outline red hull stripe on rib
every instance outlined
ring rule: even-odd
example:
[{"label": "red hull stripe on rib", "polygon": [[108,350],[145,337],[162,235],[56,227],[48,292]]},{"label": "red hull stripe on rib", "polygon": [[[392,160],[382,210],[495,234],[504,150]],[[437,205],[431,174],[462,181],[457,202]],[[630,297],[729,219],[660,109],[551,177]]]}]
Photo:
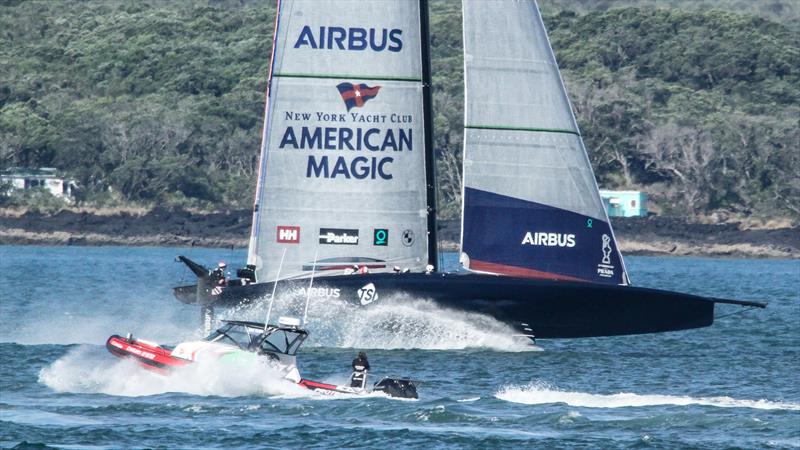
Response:
[{"label": "red hull stripe on rib", "polygon": [[302,379],[298,384],[307,388],[312,389],[317,389],[336,390],[338,386],[334,385],[328,384],[305,379]]},{"label": "red hull stripe on rib", "polygon": [[114,335],[109,338],[106,344],[107,349],[116,356],[123,358],[132,358],[144,367],[160,373],[164,373],[169,369],[184,366],[192,362],[179,358],[172,357],[170,351],[158,346],[152,346],[134,341],[132,343],[121,337]]},{"label": "red hull stripe on rib", "polygon": [[568,281],[587,282],[585,280],[575,277],[531,269],[508,265],[500,264],[477,260],[470,260],[469,269],[477,271],[487,272],[505,275],[516,276],[528,278]]}]

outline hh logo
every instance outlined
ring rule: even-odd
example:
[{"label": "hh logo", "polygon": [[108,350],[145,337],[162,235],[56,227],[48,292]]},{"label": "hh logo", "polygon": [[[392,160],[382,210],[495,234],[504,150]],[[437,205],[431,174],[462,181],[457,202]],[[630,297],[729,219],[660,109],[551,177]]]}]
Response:
[{"label": "hh logo", "polygon": [[378,298],[378,294],[375,286],[373,283],[369,283],[357,291],[357,294],[362,305],[367,305],[377,300]]},{"label": "hh logo", "polygon": [[358,84],[343,82],[336,86],[347,108],[348,113],[353,107],[362,107],[367,101],[376,97],[381,86],[370,87],[364,83]]},{"label": "hh logo", "polygon": [[296,244],[300,242],[300,226],[277,226],[277,243],[285,243]]}]

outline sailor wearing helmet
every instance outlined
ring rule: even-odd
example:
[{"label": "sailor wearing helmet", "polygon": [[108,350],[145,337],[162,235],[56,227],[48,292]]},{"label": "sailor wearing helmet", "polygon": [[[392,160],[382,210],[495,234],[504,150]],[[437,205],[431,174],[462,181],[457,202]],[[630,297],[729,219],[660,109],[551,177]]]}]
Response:
[{"label": "sailor wearing helmet", "polygon": [[224,261],[220,261],[215,269],[210,272],[209,278],[213,286],[212,291],[212,295],[219,295],[222,291],[222,289],[228,285],[228,275],[226,272],[227,265]]},{"label": "sailor wearing helmet", "polygon": [[371,369],[365,352],[360,351],[357,356],[352,362],[353,372],[351,376],[351,382],[350,386],[359,389],[364,389],[366,385],[368,371]]}]

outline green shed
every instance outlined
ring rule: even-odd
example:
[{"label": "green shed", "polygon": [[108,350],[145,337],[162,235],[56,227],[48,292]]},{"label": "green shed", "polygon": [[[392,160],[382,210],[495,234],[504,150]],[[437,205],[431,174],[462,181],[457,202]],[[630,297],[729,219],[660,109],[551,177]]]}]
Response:
[{"label": "green shed", "polygon": [[622,191],[600,190],[601,197],[608,214],[611,217],[644,217],[648,215],[647,206],[647,195],[640,191]]}]

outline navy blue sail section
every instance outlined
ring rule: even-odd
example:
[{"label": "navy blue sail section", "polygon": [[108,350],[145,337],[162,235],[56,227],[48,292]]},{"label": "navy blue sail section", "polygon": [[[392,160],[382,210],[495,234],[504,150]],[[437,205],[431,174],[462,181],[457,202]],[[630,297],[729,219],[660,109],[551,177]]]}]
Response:
[{"label": "navy blue sail section", "polygon": [[619,253],[608,223],[599,219],[537,203],[467,187],[464,196],[463,252],[468,260],[467,266],[472,270],[526,277],[583,281],[610,284],[624,284],[624,271]]}]

